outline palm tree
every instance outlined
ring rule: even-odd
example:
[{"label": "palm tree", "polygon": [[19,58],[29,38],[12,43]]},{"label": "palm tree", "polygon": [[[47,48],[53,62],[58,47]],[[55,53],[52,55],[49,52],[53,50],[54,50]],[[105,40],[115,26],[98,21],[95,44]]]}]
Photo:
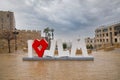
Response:
[{"label": "palm tree", "polygon": [[65,50],[67,48],[67,44],[65,43],[63,43],[63,49]]},{"label": "palm tree", "polygon": [[51,34],[49,32],[47,36],[48,36],[48,39],[51,39]]},{"label": "palm tree", "polygon": [[48,42],[49,38],[48,40],[48,34],[50,30],[48,26],[47,28],[44,29],[45,37],[45,38]]},{"label": "palm tree", "polygon": [[47,36],[48,36],[48,44],[49,42],[48,49],[49,49],[51,44],[50,39],[51,41],[51,34],[49,32]]},{"label": "palm tree", "polygon": [[47,36],[50,30],[48,26],[47,28],[44,29],[45,37],[49,37]]},{"label": "palm tree", "polygon": [[54,30],[55,29],[51,29],[52,35],[52,39],[54,39],[54,32],[53,34]]}]

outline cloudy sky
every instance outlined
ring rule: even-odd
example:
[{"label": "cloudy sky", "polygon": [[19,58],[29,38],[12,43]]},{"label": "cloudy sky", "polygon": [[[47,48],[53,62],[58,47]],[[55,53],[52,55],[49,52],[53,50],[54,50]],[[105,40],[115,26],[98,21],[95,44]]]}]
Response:
[{"label": "cloudy sky", "polygon": [[87,37],[88,36],[93,36],[94,38],[94,30],[100,26],[105,25],[113,24],[117,22],[120,22],[120,0],[1,0],[0,3],[0,10],[7,11],[5,10],[14,12],[16,21],[16,27],[19,29],[23,29],[42,30],[46,27],[54,28],[55,30],[55,37],[58,38],[62,38],[71,39],[79,36],[83,36]]}]

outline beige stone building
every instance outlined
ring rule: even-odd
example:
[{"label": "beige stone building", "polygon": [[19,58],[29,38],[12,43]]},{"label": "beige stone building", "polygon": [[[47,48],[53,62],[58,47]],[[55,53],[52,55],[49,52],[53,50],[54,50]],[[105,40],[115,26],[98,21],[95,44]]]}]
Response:
[{"label": "beige stone building", "polygon": [[114,24],[109,26],[102,26],[100,27],[95,30],[95,37],[93,38],[86,38],[86,44],[89,45],[90,44],[94,46],[94,48],[99,48],[111,46],[116,46],[116,47],[120,45],[120,23],[116,23],[118,24]]},{"label": "beige stone building", "polygon": [[[13,33],[14,39],[13,39],[9,42],[11,42],[10,46],[11,44],[11,52],[14,52],[16,49],[15,48],[17,47],[17,50],[22,50],[26,48],[27,48],[27,40],[41,39],[41,31],[29,30],[18,30],[18,29],[15,31],[19,33],[17,35],[14,34],[15,30],[15,22],[14,13],[9,11],[0,11],[0,53],[7,53],[8,51],[8,44],[7,40],[1,37],[2,36],[4,35],[4,31],[11,31],[9,32]],[[16,39],[15,37],[16,36]]]},{"label": "beige stone building", "polygon": [[17,39],[18,43],[17,41],[18,49],[22,49],[27,48],[27,40],[41,39],[41,31],[31,30],[18,30],[19,34],[17,35]]},{"label": "beige stone building", "polygon": [[0,11],[0,30],[13,30],[15,27],[15,22],[14,13],[9,11]]}]

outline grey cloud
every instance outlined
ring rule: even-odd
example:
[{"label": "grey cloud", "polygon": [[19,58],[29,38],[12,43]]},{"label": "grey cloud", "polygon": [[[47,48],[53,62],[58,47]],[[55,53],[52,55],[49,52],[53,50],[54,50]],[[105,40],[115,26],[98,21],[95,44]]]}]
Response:
[{"label": "grey cloud", "polygon": [[84,35],[89,36],[94,34],[94,29],[101,25],[112,23],[115,21],[120,21],[119,17],[120,11],[120,0],[103,0],[105,1],[99,0],[19,0],[21,1],[15,0],[5,0],[0,3],[0,9],[3,10],[11,10],[15,12],[16,20],[17,24],[16,24],[18,28],[26,28],[27,26],[31,26],[27,28],[34,29],[34,28],[39,29],[43,29],[48,26],[49,27],[51,27],[55,29],[56,35],[61,36],[65,36],[67,37],[75,34],[79,34],[75,36],[77,36],[82,33]]}]

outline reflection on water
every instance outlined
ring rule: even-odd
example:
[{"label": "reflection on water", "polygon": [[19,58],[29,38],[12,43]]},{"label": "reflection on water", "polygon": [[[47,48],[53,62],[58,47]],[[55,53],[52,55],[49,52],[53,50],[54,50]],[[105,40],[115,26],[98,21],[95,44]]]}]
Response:
[{"label": "reflection on water", "polygon": [[26,55],[20,54],[9,54],[11,55],[5,54],[0,54],[0,80],[28,80],[48,80],[120,80],[120,53],[118,52],[94,52],[95,60],[93,61],[24,61],[23,62],[22,57]]}]

